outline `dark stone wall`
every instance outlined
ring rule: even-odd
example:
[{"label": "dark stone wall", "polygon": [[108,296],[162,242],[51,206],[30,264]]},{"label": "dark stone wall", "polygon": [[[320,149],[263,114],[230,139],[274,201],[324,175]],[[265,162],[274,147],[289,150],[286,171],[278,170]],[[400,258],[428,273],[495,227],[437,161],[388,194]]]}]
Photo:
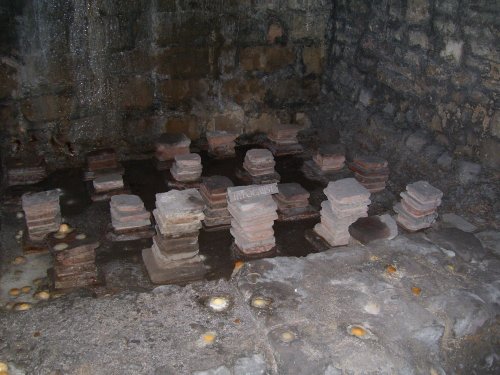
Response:
[{"label": "dark stone wall", "polygon": [[127,159],[149,151],[155,135],[164,131],[185,132],[195,140],[208,129],[232,129],[244,134],[267,129],[277,122],[297,121],[306,112],[315,126],[323,131],[322,141],[351,131],[351,140],[372,151],[399,143],[417,155],[427,151],[439,157],[472,159],[488,167],[500,168],[500,43],[500,6],[498,1],[479,0],[89,0],[0,0],[0,85],[1,155],[5,157],[15,152],[42,153],[53,167],[81,162],[85,152],[103,146],[113,146]]},{"label": "dark stone wall", "polygon": [[125,157],[135,157],[134,153],[148,152],[156,134],[165,131],[182,131],[196,139],[208,129],[235,129],[242,133],[265,130],[279,119],[290,122],[294,114],[314,105],[319,99],[329,25],[331,2],[324,0],[92,0],[2,0],[0,7],[1,29],[0,70],[0,114],[2,122],[2,155],[7,156],[15,152],[43,153],[51,165],[58,166],[81,162],[86,151],[102,146],[114,146]]},{"label": "dark stone wall", "polygon": [[334,23],[330,39],[325,81],[333,101],[339,102],[333,110],[335,126],[344,130],[354,126],[362,127],[358,139],[365,137],[368,149],[379,147],[375,143],[402,143],[417,157],[424,153],[435,153],[436,159],[446,149],[450,158],[466,158],[479,161],[486,166],[500,170],[500,2],[487,0],[333,0]]}]

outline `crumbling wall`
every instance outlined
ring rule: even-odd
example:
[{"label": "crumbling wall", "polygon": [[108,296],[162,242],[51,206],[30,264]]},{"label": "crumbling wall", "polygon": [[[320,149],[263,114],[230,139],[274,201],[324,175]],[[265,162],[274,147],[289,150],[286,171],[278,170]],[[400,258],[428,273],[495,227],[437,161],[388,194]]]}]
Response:
[{"label": "crumbling wall", "polygon": [[[453,158],[464,158],[476,160],[489,167],[500,168],[500,24],[500,5],[497,1],[473,0],[333,0],[333,26],[330,36],[326,81],[331,100],[338,102],[332,113],[336,113],[332,122],[341,131],[357,125],[362,126],[358,139],[365,135],[368,149],[378,147],[377,142],[396,143],[400,140],[416,157],[426,152],[436,160],[440,155],[444,164]],[[443,150],[449,152],[445,158]]]},{"label": "crumbling wall", "polygon": [[22,0],[3,1],[0,15],[9,22],[1,25],[7,31],[1,52],[0,99],[3,155],[8,156],[18,150],[43,153],[53,166],[80,162],[85,151],[101,146],[114,146],[125,157],[133,157],[135,153],[147,151],[156,135],[164,131],[183,131],[193,138],[199,137],[207,129],[228,129],[246,133],[266,129],[278,120],[291,121],[294,113],[314,105],[320,94],[331,2],[326,0],[151,0]]}]

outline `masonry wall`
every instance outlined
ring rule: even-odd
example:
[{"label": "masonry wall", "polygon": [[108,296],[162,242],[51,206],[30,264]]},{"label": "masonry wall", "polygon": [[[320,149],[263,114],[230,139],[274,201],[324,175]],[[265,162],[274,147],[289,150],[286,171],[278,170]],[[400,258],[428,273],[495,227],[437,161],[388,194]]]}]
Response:
[{"label": "masonry wall", "polygon": [[51,165],[57,166],[80,162],[86,151],[102,146],[115,146],[125,158],[148,151],[156,135],[164,131],[185,132],[195,140],[208,129],[229,129],[244,133],[267,129],[278,121],[294,121],[295,114],[313,106],[319,99],[331,10],[331,1],[293,0],[64,0],[8,0],[0,4],[0,16],[4,22],[0,66],[0,113],[2,124],[2,156],[7,156],[17,151],[43,153]]},{"label": "masonry wall", "polygon": [[500,168],[500,7],[499,1],[479,0],[333,0],[334,23],[331,34],[326,83],[334,100],[344,103],[335,109],[338,113],[346,108],[359,114],[358,118],[339,116],[336,126],[345,130],[359,121],[372,143],[385,136],[394,137],[393,142],[403,141],[416,158],[425,152],[442,152],[446,149],[452,157],[476,160],[489,167]]}]

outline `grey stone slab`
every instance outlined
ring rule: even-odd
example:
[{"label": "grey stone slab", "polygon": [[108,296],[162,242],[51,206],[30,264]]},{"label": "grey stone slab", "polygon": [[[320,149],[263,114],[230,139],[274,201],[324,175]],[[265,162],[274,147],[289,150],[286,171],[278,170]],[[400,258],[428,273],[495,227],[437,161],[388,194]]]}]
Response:
[{"label": "grey stone slab", "polygon": [[481,165],[476,163],[465,161],[458,161],[457,173],[457,177],[459,181],[462,185],[467,185],[477,179],[481,171]]},{"label": "grey stone slab", "polygon": [[466,262],[483,260],[487,253],[481,243],[473,234],[465,232],[456,228],[442,228],[444,229],[429,231],[426,235],[429,240],[438,246],[448,251],[451,251],[462,258]]},{"label": "grey stone slab", "polygon": [[488,230],[487,231],[483,231],[475,234],[475,235],[481,242],[484,248],[488,249],[494,253],[495,255],[500,256],[500,231]]},{"label": "grey stone slab", "polygon": [[356,203],[360,201],[366,201],[370,196],[370,192],[364,187],[354,178],[346,178],[341,180],[333,181],[329,182],[328,186],[324,190],[324,192],[330,200],[330,197],[336,201],[342,204],[349,204]]},{"label": "grey stone slab", "polygon": [[426,181],[418,181],[407,185],[406,189],[408,194],[415,199],[423,204],[435,202],[441,199],[444,193],[430,184]]},{"label": "grey stone slab", "polygon": [[441,216],[441,221],[445,226],[452,227],[462,230],[462,231],[471,233],[476,231],[477,227],[460,216],[453,213],[446,213]]},{"label": "grey stone slab", "polygon": [[178,216],[183,214],[198,213],[202,211],[205,205],[204,201],[198,191],[194,189],[178,190],[171,190],[165,193],[160,193],[156,194],[156,207],[166,208],[161,212],[165,217]]},{"label": "grey stone slab", "polygon": [[126,194],[118,194],[120,195],[115,195],[111,197],[110,201],[110,205],[121,211],[136,211],[142,208],[144,208],[144,204],[140,197],[136,195]]},{"label": "grey stone slab", "polygon": [[28,209],[32,206],[36,206],[50,204],[59,204],[59,199],[61,192],[57,189],[52,190],[34,193],[26,193],[22,195],[21,200],[23,209],[29,208]]}]

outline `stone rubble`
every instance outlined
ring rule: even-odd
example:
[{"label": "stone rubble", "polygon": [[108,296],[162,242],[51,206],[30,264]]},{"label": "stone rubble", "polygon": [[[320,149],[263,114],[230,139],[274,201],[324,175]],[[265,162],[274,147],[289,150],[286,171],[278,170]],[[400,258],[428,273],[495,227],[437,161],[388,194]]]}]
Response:
[{"label": "stone rubble", "polygon": [[432,225],[437,218],[437,207],[441,204],[442,192],[425,181],[419,181],[407,185],[406,190],[400,194],[402,198],[401,202],[394,205],[394,210],[397,214],[396,220],[399,225],[405,229],[412,232],[428,228]]},{"label": "stone rubble", "polygon": [[349,168],[354,172],[354,177],[367,189],[372,193],[383,191],[386,187],[386,183],[389,177],[389,173],[388,162],[382,158],[374,156],[360,156],[362,157],[357,157],[349,164]]},{"label": "stone rubble", "polygon": [[143,250],[143,259],[152,283],[162,284],[191,281],[203,278],[206,271],[199,253],[198,236],[199,230],[202,226],[201,222],[204,218],[203,210],[205,205],[200,193],[196,189],[172,190],[165,193],[156,194],[156,208],[153,212],[156,222],[156,234],[153,238],[153,247]]},{"label": "stone rubble", "polygon": [[228,178],[224,176],[211,176],[203,179],[203,181],[199,188],[199,192],[205,202],[204,217],[203,224],[206,229],[227,228],[231,223],[231,216],[227,208],[227,188],[232,187],[233,185],[232,181]]},{"label": "stone rubble", "polygon": [[347,245],[350,239],[349,226],[362,217],[367,217],[368,205],[371,203],[370,198],[370,192],[352,177],[328,183],[328,187],[323,190],[328,199],[321,204],[322,210],[320,211],[321,217],[321,222],[314,227],[314,232],[325,240],[332,246],[340,246]]},{"label": "stone rubble", "polygon": [[60,202],[60,191],[56,189],[52,190],[35,193],[25,193],[22,197],[22,207],[25,214],[26,226],[27,226],[28,236],[31,241],[38,242],[43,241],[48,234],[58,230],[61,223]]},{"label": "stone rubble", "polygon": [[[228,204],[228,209],[232,217],[230,232],[234,239],[234,243],[238,252],[244,255],[254,256],[269,253],[275,248],[276,244],[273,227],[275,219],[278,219],[277,211],[277,205],[270,194],[257,196],[236,201],[230,201]],[[241,190],[239,186],[235,188],[229,188],[228,190],[236,189]]]},{"label": "stone rubble", "polygon": [[190,154],[189,146],[190,148],[191,140],[183,133],[178,134],[168,133],[162,133],[155,143],[155,150],[154,159],[158,170],[162,170],[169,169],[176,155]]},{"label": "stone rubble", "polygon": [[210,131],[206,133],[209,149],[208,150],[210,156],[217,158],[228,158],[235,157],[235,140],[239,136],[235,133],[224,131]]},{"label": "stone rubble", "polygon": [[176,181],[183,182],[192,182],[197,181],[201,178],[202,171],[201,156],[195,153],[189,153],[187,154],[175,155],[174,160],[175,160],[170,170],[171,175]]}]

